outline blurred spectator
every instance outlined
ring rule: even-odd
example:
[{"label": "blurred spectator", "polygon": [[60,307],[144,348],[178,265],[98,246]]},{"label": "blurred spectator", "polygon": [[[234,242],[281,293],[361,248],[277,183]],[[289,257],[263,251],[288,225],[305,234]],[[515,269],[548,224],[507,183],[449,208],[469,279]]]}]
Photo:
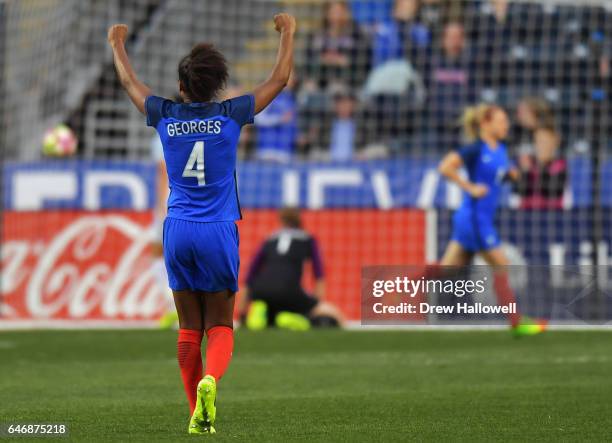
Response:
[{"label": "blurred spectator", "polygon": [[330,140],[330,159],[334,161],[344,161],[352,159],[355,151],[356,135],[355,107],[356,103],[355,98],[350,94],[338,94],[334,99],[334,118],[331,125]]},{"label": "blurred spectator", "polygon": [[555,117],[551,106],[546,100],[536,97],[525,97],[518,102],[516,113],[516,117],[518,124],[515,129],[512,144],[518,146],[519,152],[528,151],[532,151],[534,143],[534,134],[537,129],[542,127],[551,128],[555,128]]},{"label": "blurred spectator", "polygon": [[361,0],[350,2],[351,9],[354,20],[360,24],[365,26],[369,26],[381,21],[390,19],[393,6],[393,0]]},{"label": "blurred spectator", "polygon": [[[549,33],[556,29],[552,20],[548,20],[544,17],[541,2],[520,2],[505,0],[489,0],[487,1],[470,3],[470,13],[474,26],[470,26],[470,38],[477,40],[481,49],[494,50],[496,55],[505,56],[504,51],[510,50],[516,44],[530,46],[546,43],[542,31]],[[549,7],[554,9],[554,5],[550,3]],[[539,22],[539,26],[534,25]]]},{"label": "blurred spectator", "polygon": [[449,122],[454,122],[462,109],[467,103],[474,101],[474,87],[473,60],[466,42],[464,26],[460,23],[452,20],[444,26],[441,41],[441,47],[436,51],[426,67],[425,82],[427,93],[427,102],[430,114],[430,120],[436,131],[446,132],[449,128]]},{"label": "blurred spectator", "polygon": [[[393,151],[401,151],[414,131],[415,123],[421,121],[426,94],[422,76],[405,60],[392,60],[374,69],[370,74],[362,93],[362,97],[364,101],[362,116],[366,124],[364,141],[366,145],[384,146]],[[367,153],[363,152],[360,157]]]},{"label": "blurred spectator", "polygon": [[554,116],[551,105],[546,100],[535,97],[526,97],[520,101],[517,107],[517,118],[520,126],[530,131],[533,131],[539,127],[550,127],[554,126]]},{"label": "blurred spectator", "polygon": [[413,63],[426,55],[426,51],[431,43],[431,31],[422,21],[419,14],[422,0],[395,0],[391,19],[378,23],[374,30],[373,53],[373,65],[378,66],[388,61],[405,58]]},{"label": "blurred spectator", "polygon": [[416,71],[410,63],[405,60],[390,60],[384,64],[373,69],[368,78],[363,90],[363,95],[367,97],[391,95],[404,95],[410,93],[406,98],[417,104],[422,104],[425,98],[425,89],[421,75]]},{"label": "blurred spectator", "polygon": [[438,0],[422,0],[420,10],[420,15],[424,23],[431,29],[439,28],[441,24],[447,21],[451,18],[455,18],[460,16],[463,9],[463,2],[458,1]]},{"label": "blurred spectator", "polygon": [[500,26],[505,26],[507,23],[508,12],[509,6],[509,0],[491,0],[490,3],[492,7],[492,14],[496,24]]},{"label": "blurred spectator", "polygon": [[289,162],[292,158],[295,151],[298,133],[296,101],[294,91],[296,82],[295,78],[295,74],[291,74],[287,87],[271,102],[271,104],[255,117],[255,123],[257,130],[257,139],[256,158],[262,160],[275,161],[283,163]]},{"label": "blurred spectator", "polygon": [[304,136],[304,142],[311,158],[318,159],[340,161],[349,160],[355,157],[356,150],[364,146],[364,135],[367,125],[362,118],[362,114],[358,108],[358,103],[354,94],[346,88],[337,91],[334,95],[332,102],[323,113],[319,114],[319,118],[310,122],[310,126]]},{"label": "blurred spectator", "polygon": [[453,21],[458,21],[462,22],[466,15],[467,5],[472,2],[466,1],[443,0],[422,0],[421,15],[424,21],[430,29],[438,29],[442,28],[444,24]]},{"label": "blurred spectator", "polygon": [[496,59],[507,56],[511,46],[512,36],[512,30],[516,27],[516,23],[511,23],[509,15],[509,2],[506,0],[491,0],[480,5],[480,10],[476,12],[474,18],[477,22],[471,31],[470,36],[480,53],[487,57]]},{"label": "blurred spectator", "polygon": [[353,88],[360,86],[363,82],[370,68],[371,46],[367,36],[352,19],[350,8],[345,1],[333,1],[325,4],[322,29],[309,36],[306,49],[306,62],[305,69],[307,77],[305,84],[307,88],[311,86],[325,90],[337,84],[347,84]]},{"label": "blurred spectator", "polygon": [[531,154],[523,154],[519,156],[520,177],[516,186],[518,192],[521,197],[521,209],[563,209],[563,197],[566,185],[568,172],[566,160],[559,155],[560,137],[553,127],[539,127],[534,132],[534,144],[535,152]]},{"label": "blurred spectator", "polygon": [[[541,57],[530,58],[538,53],[540,45],[550,41],[550,37],[544,38],[540,26],[533,26],[537,22],[550,26],[551,21],[543,18],[541,8],[535,1],[533,5],[528,2],[512,2],[508,0],[490,0],[479,2],[469,2],[466,10],[468,39],[471,43],[471,49],[478,58],[479,62],[478,71],[478,81],[481,88],[491,89],[494,94],[502,94],[507,93],[506,87],[513,86],[517,79],[516,71],[525,69],[516,65],[527,59],[534,63],[542,63],[546,61]],[[531,80],[525,76],[524,81]]]}]

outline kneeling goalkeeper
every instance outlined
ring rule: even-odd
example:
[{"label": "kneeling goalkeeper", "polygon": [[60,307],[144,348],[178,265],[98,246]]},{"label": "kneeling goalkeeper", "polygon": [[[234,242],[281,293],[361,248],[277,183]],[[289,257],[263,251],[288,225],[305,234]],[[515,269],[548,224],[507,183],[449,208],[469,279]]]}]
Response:
[{"label": "kneeling goalkeeper", "polygon": [[[247,306],[252,301],[247,318],[247,328],[260,329],[275,321],[277,326],[292,329],[307,329],[311,320],[316,325],[341,325],[343,316],[335,306],[323,300],[325,288],[323,265],[316,239],[302,228],[301,218],[299,210],[294,208],[285,208],[280,211],[281,228],[264,241],[254,258],[247,276],[246,288],[241,299],[241,312],[244,319]],[[305,261],[310,261],[316,281],[314,292],[311,296],[304,290],[301,283]]]}]

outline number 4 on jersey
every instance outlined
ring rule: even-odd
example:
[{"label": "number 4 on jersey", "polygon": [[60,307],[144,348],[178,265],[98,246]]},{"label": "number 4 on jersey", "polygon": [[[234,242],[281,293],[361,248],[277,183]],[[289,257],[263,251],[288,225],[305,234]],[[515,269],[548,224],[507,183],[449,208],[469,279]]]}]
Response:
[{"label": "number 4 on jersey", "polygon": [[204,141],[199,141],[195,143],[188,160],[186,164],[183,172],[182,177],[193,177],[197,178],[198,182],[198,186],[205,186],[204,150]]}]

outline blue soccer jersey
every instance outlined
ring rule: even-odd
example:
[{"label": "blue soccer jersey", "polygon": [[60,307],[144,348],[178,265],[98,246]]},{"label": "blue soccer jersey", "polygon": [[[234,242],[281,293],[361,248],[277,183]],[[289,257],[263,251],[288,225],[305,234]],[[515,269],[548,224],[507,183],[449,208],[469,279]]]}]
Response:
[{"label": "blue soccer jersey", "polygon": [[510,167],[510,163],[505,145],[500,142],[494,150],[481,140],[473,144],[463,147],[457,151],[461,157],[471,182],[484,185],[488,188],[487,194],[481,198],[474,198],[468,193],[464,191],[462,204],[456,212],[453,218],[453,240],[458,241],[466,250],[473,252],[492,249],[499,246],[501,242],[494,226],[494,220],[504,180]]},{"label": "blue soccer jersey", "polygon": [[475,211],[481,217],[493,219],[500,197],[504,180],[510,168],[510,162],[508,156],[506,147],[503,143],[499,143],[497,147],[493,149],[483,142],[479,141],[473,144],[465,146],[458,150],[468,174],[469,180],[473,183],[485,185],[488,189],[488,193],[484,197],[476,199],[466,192],[463,193],[463,199],[460,210],[469,211]]},{"label": "blue soccer jersey", "polygon": [[218,103],[176,103],[170,100],[155,96],[147,97],[145,104],[148,125],[156,128],[161,140],[168,174],[170,193],[168,201],[168,217],[197,222],[211,222],[234,221],[242,218],[237,194],[236,169],[237,146],[242,125],[254,122],[254,97],[250,94]]}]

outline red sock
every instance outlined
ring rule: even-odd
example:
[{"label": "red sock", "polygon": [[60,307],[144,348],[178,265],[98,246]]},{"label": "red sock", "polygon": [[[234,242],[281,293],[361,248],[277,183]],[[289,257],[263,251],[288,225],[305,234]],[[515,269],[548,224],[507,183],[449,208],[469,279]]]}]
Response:
[{"label": "red sock", "polygon": [[234,340],[233,335],[233,328],[226,326],[216,326],[211,328],[207,331],[206,358],[206,362],[205,375],[212,375],[217,381],[224,375],[232,356]]},{"label": "red sock", "polygon": [[177,345],[177,357],[180,369],[184,387],[190,407],[190,412],[192,415],[196,404],[196,394],[197,386],[202,377],[202,368],[201,343],[203,334],[201,330],[183,329],[179,329]]},{"label": "red sock", "polygon": [[[516,303],[514,293],[509,283],[508,275],[504,273],[505,274],[495,274],[494,279],[494,289],[496,293],[497,297],[498,304],[503,306],[507,306],[511,303]],[[512,326],[516,326],[520,319],[520,315],[517,309],[517,312],[512,314],[508,314],[508,318]]]}]

